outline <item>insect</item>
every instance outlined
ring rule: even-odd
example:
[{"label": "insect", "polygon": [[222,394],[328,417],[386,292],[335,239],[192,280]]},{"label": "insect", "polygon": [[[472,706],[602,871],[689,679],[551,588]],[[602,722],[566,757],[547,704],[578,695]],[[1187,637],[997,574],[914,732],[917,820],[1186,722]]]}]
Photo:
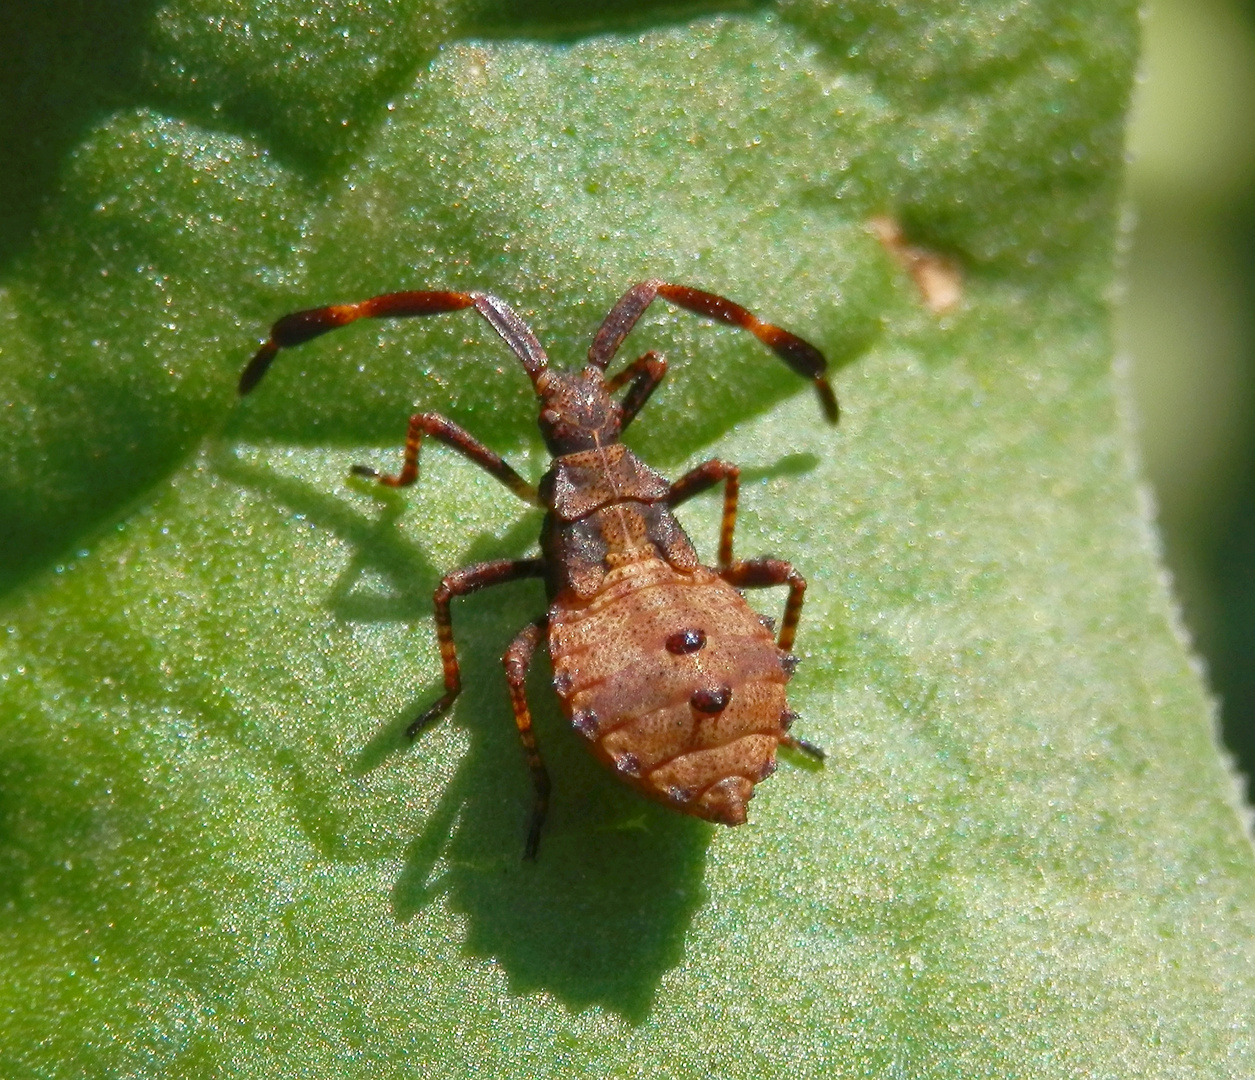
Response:
[{"label": "insect", "polygon": [[[513,350],[531,379],[539,402],[539,426],[553,461],[536,487],[462,427],[435,412],[411,415],[401,470],[392,476],[358,464],[351,472],[397,488],[416,481],[422,440],[428,436],[454,449],[490,473],[522,500],[546,509],[538,557],[482,562],[445,575],[434,593],[435,620],[443,669],[444,693],[405,729],[411,739],[450,709],[462,686],[451,621],[451,599],[525,577],[545,580],[549,610],[517,634],[503,656],[513,713],[533,782],[534,798],[524,857],[535,858],[549,801],[550,781],[534,737],[524,682],[536,649],[547,636],[555,690],[574,730],[586,740],[594,755],[635,788],[679,811],[728,825],[742,824],[755,785],[773,773],[781,744],[822,760],[822,750],[788,733],[795,716],[786,703],[785,686],[798,662],[791,652],[807,582],[788,562],[769,557],[740,560],[732,554],[739,485],[738,466],[712,458],[671,482],[638,459],[619,439],[666,375],[666,359],[651,349],[608,379],[605,370],[635,323],[657,297],[697,314],[749,330],[796,372],[812,381],[828,421],[837,422],[838,407],[820,350],[720,295],[653,279],[630,287],[600,324],[581,373],[554,372],[537,337],[506,303],[487,292],[399,291],[359,302],[298,311],[278,320],[239,378],[241,396],[254,389],[280,351],[362,318],[406,318],[474,308]],[[725,488],[717,567],[704,566],[672,510],[721,482]],[[739,589],[787,585],[788,595],[777,639],[770,620],[753,613]]]}]

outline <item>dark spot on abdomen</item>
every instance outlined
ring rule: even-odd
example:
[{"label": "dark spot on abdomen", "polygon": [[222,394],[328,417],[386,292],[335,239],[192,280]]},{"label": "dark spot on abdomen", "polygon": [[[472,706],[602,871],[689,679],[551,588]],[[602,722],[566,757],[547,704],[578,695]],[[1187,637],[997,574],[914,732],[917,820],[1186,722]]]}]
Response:
[{"label": "dark spot on abdomen", "polygon": [[731,688],[727,684],[714,688],[705,688],[695,691],[690,698],[690,704],[697,711],[708,714],[716,714],[722,712],[730,702],[732,694]]},{"label": "dark spot on abdomen", "polygon": [[703,648],[706,643],[706,635],[701,629],[692,628],[676,632],[667,638],[665,644],[668,651],[677,655],[687,655],[698,651]]}]

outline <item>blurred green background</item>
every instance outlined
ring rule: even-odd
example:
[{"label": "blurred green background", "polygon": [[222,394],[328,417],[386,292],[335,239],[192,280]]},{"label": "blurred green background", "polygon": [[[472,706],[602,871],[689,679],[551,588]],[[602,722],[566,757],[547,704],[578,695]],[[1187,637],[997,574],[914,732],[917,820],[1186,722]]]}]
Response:
[{"label": "blurred green background", "polygon": [[1142,81],[1135,100],[1129,181],[1134,220],[1118,329],[1122,352],[1132,360],[1132,381],[1145,465],[1155,490],[1167,562],[1173,574],[1188,629],[1205,660],[1220,707],[1225,740],[1248,777],[1255,773],[1255,136],[1255,0],[1152,0],[1145,29]]}]

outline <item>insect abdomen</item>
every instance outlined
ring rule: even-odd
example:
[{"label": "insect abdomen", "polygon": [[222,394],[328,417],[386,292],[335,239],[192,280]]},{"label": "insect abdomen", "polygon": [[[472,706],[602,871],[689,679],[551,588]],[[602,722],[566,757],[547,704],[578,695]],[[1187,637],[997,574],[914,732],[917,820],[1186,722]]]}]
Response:
[{"label": "insect abdomen", "polygon": [[681,573],[661,559],[648,558],[609,570],[597,595],[584,602],[569,594],[556,597],[548,618],[555,686],[574,725],[589,741],[594,753],[640,790],[684,812],[730,825],[743,823],[754,785],[775,770],[775,752],[786,713],[784,656],[765,627],[739,593],[708,568]]}]

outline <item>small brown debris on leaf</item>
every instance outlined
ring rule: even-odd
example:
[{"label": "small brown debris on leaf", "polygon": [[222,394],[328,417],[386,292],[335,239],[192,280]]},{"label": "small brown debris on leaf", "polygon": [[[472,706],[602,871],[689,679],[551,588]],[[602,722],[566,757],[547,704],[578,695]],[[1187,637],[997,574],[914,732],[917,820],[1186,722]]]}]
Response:
[{"label": "small brown debris on leaf", "polygon": [[926,306],[935,314],[944,314],[954,309],[962,299],[962,272],[956,261],[949,257],[909,243],[900,223],[889,215],[879,215],[868,221],[872,231],[891,256],[909,273],[918,289]]}]

